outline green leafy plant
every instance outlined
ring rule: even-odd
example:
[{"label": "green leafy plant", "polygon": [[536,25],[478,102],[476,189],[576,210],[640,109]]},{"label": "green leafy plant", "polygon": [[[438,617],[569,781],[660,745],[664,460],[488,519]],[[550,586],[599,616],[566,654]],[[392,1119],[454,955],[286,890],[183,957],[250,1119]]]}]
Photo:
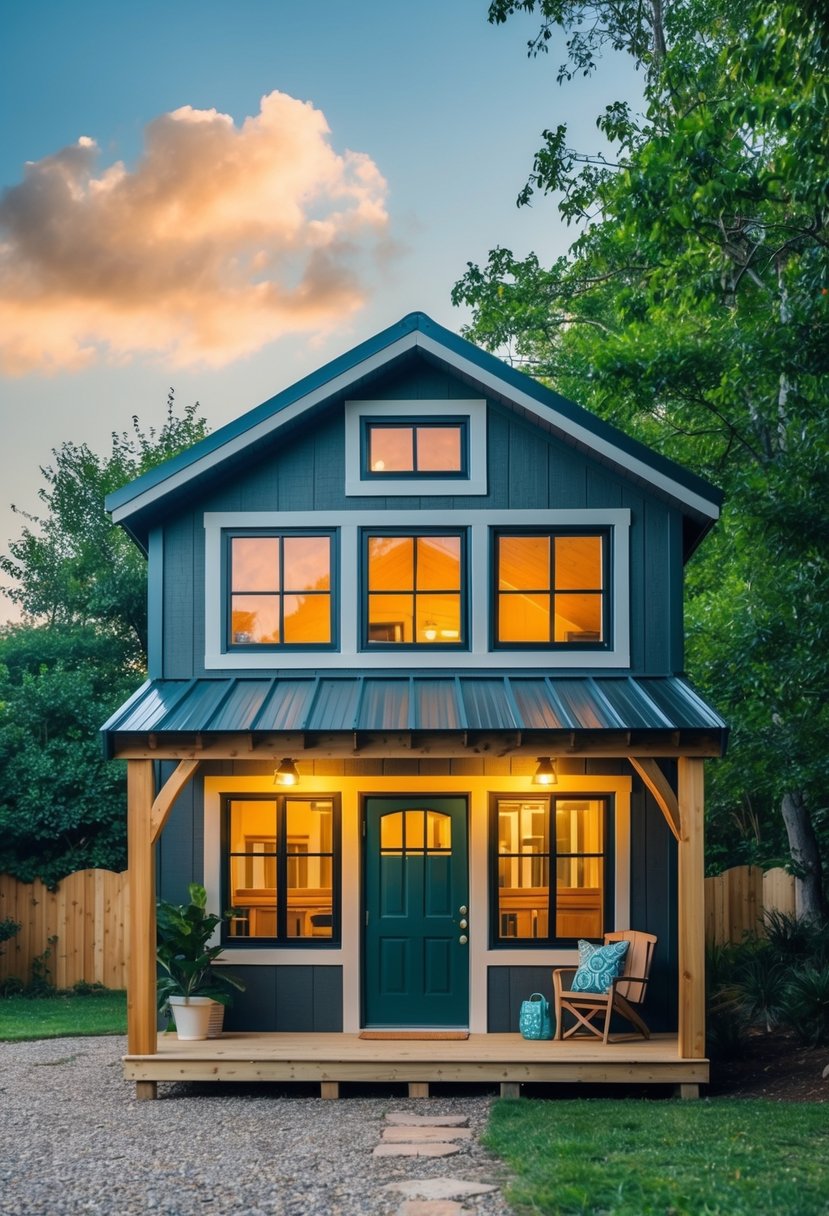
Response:
[{"label": "green leafy plant", "polygon": [[57,996],[57,990],[52,980],[49,964],[53,946],[57,943],[58,937],[54,935],[49,937],[46,949],[40,954],[33,957],[31,964],[31,980],[24,990],[24,995],[31,998],[51,998]]},{"label": "green leafy plant", "polygon": [[822,966],[807,964],[796,969],[789,978],[783,994],[783,1016],[799,1040],[808,1047],[815,1048],[829,1043],[829,963]]},{"label": "green leafy plant", "polygon": [[208,997],[224,1005],[232,1003],[234,990],[244,991],[244,984],[234,976],[218,970],[212,965],[223,951],[222,945],[212,946],[208,944],[223,916],[206,913],[206,890],[200,884],[188,884],[189,904],[176,905],[160,899],[157,903],[157,961],[162,973],[158,978],[158,1009],[170,1018],[169,1001],[171,997]]},{"label": "green leafy plant", "polygon": [[2,944],[10,940],[20,932],[22,925],[11,918],[6,918],[0,921],[0,954],[3,954]]}]

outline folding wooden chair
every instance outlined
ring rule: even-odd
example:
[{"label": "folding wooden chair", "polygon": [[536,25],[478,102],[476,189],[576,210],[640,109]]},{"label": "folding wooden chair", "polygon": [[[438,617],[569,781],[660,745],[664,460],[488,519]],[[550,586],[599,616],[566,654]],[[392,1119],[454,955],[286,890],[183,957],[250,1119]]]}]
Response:
[{"label": "folding wooden chair", "polygon": [[[630,943],[622,976],[612,981],[607,993],[573,991],[569,988],[577,967],[557,968],[552,972],[556,1023],[555,1038],[595,1037],[608,1043],[612,1015],[616,1013],[633,1025],[646,1039],[650,1037],[650,1030],[634,1006],[641,1006],[645,998],[653,954],[657,939],[654,935],[632,930],[609,932],[604,937],[604,944],[626,940]],[[564,1013],[569,1014],[575,1019],[573,1025],[564,1029]]]}]

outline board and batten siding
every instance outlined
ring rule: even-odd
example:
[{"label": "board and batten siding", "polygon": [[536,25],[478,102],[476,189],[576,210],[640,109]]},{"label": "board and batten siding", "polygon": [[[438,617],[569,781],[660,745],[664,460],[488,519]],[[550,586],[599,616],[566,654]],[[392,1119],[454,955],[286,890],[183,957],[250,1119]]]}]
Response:
[{"label": "board and batten siding", "polygon": [[[394,496],[369,498],[345,495],[343,403],[327,408],[239,472],[163,526],[163,589],[156,601],[163,604],[163,628],[150,634],[163,642],[163,656],[151,655],[151,671],[170,679],[204,675],[204,513],[209,512],[305,511],[393,513],[421,509],[445,511],[448,522],[453,511],[603,508],[625,508],[631,512],[630,547],[631,671],[661,674],[682,670],[682,534],[680,513],[658,498],[645,493],[578,449],[565,444],[495,402],[488,401],[488,494],[451,497]],[[387,378],[364,399],[469,399],[472,390],[450,376],[425,367],[424,371]],[[308,666],[324,665],[325,655],[313,656]],[[213,668],[210,675],[226,674]]]}]

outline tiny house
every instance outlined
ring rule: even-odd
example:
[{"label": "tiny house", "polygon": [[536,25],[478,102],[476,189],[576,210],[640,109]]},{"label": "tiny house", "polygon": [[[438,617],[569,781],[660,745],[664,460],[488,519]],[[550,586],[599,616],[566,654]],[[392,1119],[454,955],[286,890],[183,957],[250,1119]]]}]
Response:
[{"label": "tiny house", "polygon": [[[127,760],[132,921],[127,1075],[150,1097],[158,1080],[198,1077],[317,1077],[330,1094],[348,1078],[400,1079],[421,1090],[434,1080],[628,1079],[668,1081],[691,1088],[705,1080],[703,941],[703,760],[722,753],[727,727],[683,677],[683,565],[718,517],[721,498],[715,487],[416,312],[112,495],[107,507],[149,557],[149,679],[102,729],[110,755]],[[654,1040],[585,1050],[574,1043],[523,1043],[516,1034],[520,1001],[536,990],[550,994],[550,968],[574,960],[577,941],[632,927],[658,936],[647,1009]],[[223,1039],[187,1052],[156,1042],[154,908],[157,894],[179,903],[193,880],[205,884],[210,909],[234,909],[223,928],[224,962],[247,986],[227,1015]]]}]

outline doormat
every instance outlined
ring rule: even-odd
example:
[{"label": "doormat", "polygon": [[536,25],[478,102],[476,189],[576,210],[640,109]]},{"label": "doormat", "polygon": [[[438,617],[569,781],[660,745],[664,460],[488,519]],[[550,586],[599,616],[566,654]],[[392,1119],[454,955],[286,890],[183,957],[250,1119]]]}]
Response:
[{"label": "doormat", "polygon": [[470,1032],[466,1030],[439,1030],[417,1029],[404,1030],[388,1029],[367,1029],[360,1032],[359,1038],[367,1040],[467,1040]]}]

